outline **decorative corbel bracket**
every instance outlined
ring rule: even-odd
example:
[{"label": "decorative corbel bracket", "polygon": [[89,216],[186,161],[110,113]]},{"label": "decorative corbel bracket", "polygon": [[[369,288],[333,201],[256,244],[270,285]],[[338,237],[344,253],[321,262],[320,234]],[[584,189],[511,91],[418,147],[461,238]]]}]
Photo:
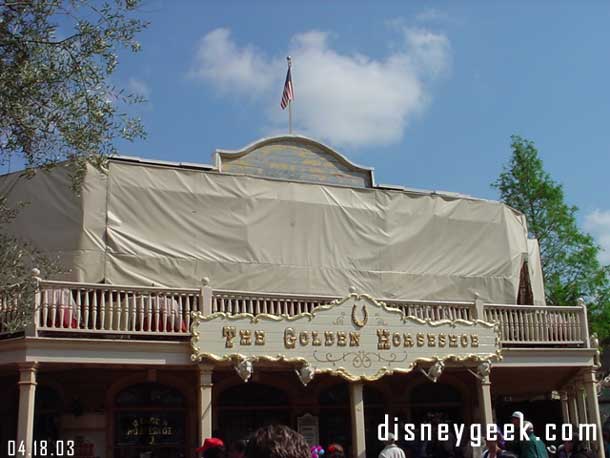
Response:
[{"label": "decorative corbel bracket", "polygon": [[419,367],[420,372],[425,375],[428,379],[434,383],[436,383],[442,374],[445,366],[443,362],[438,359],[427,371],[423,368]]},{"label": "decorative corbel bracket", "polygon": [[303,385],[306,386],[313,380],[315,373],[315,369],[308,363],[304,363],[301,367],[295,370],[295,371]]},{"label": "decorative corbel bracket", "polygon": [[478,379],[484,382],[488,382],[491,370],[491,362],[487,361],[482,361],[477,367],[476,372],[468,368],[467,370]]},{"label": "decorative corbel bracket", "polygon": [[252,375],[253,371],[253,364],[251,360],[246,358],[240,358],[235,361],[234,367],[237,373],[244,382],[248,382]]}]

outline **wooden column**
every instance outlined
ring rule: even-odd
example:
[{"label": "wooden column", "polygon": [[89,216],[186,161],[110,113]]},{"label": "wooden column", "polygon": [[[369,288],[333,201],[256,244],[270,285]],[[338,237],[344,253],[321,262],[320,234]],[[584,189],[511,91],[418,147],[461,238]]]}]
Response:
[{"label": "wooden column", "polygon": [[568,395],[566,391],[559,391],[561,406],[562,417],[562,421],[565,425],[571,422],[569,411]]},{"label": "wooden column", "polygon": [[198,446],[203,444],[203,441],[207,438],[212,437],[212,385],[213,366],[208,364],[200,364],[199,367],[198,381],[199,385],[198,396],[198,410],[197,414],[198,422]]},{"label": "wooden column", "polygon": [[349,384],[350,402],[350,407],[352,431],[352,458],[366,458],[366,452],[365,429],[364,413],[363,390],[363,382],[353,382]]},{"label": "wooden column", "polygon": [[597,454],[598,458],[605,458],[605,453],[602,438],[602,426],[598,402],[595,372],[593,369],[586,371],[584,378],[584,386],[586,394],[587,413],[588,423],[596,425],[596,440],[591,442]]},{"label": "wooden column", "polygon": [[25,457],[32,458],[32,449],[34,422],[36,385],[37,363],[24,363],[19,365],[19,406],[18,419],[17,442],[18,449],[23,441],[25,448]]}]

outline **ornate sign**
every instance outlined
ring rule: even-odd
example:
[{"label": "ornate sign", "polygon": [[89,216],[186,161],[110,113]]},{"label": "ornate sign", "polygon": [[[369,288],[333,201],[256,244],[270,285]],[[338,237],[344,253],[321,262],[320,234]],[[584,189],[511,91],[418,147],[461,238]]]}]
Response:
[{"label": "ornate sign", "polygon": [[296,316],[256,315],[247,314],[229,315],[220,312],[205,316],[199,313],[193,313],[192,335],[192,360],[234,361],[236,372],[247,382],[257,361],[282,361],[294,364],[297,374],[306,385],[316,373],[333,373],[350,380],[373,380],[394,372],[409,372],[418,365],[427,377],[436,382],[447,361],[470,363],[474,368],[479,362],[500,360],[500,340],[497,325],[478,320],[432,321],[406,316],[402,310],[390,307],[366,295],[353,293],[345,298]]}]

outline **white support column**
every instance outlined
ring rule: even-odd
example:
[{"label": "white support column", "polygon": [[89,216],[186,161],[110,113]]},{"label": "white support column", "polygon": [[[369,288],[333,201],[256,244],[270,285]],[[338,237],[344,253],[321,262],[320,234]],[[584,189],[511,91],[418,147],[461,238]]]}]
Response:
[{"label": "white support column", "polygon": [[571,422],[569,412],[568,395],[566,391],[559,391],[561,406],[562,417],[562,421],[565,425]]},{"label": "white support column", "polygon": [[578,423],[582,424],[587,423],[586,402],[585,390],[580,380],[576,386],[575,392],[576,400],[578,415]]},{"label": "white support column", "polygon": [[576,392],[572,386],[568,392],[568,406],[570,423],[575,426],[577,426],[579,421],[578,416],[578,412],[576,398]]},{"label": "white support column", "polygon": [[24,363],[19,365],[19,406],[18,419],[17,442],[17,448],[22,442],[25,447],[25,457],[32,458],[32,449],[34,422],[35,404],[37,363]]},{"label": "white support column", "polygon": [[200,289],[200,312],[205,315],[208,315],[212,313],[213,289],[209,285],[209,277],[204,277],[201,281],[202,285]]},{"label": "white support column", "polygon": [[212,437],[212,388],[213,384],[212,382],[213,366],[208,364],[200,364],[199,367],[198,381],[199,385],[198,396],[198,411],[197,415],[198,419],[198,444],[202,445],[205,438]]},{"label": "white support column", "polygon": [[365,431],[363,391],[363,382],[353,382],[349,384],[350,402],[350,407],[352,431],[352,458],[365,458],[366,454]]},{"label": "white support column", "polygon": [[480,416],[482,425],[492,424],[494,423],[493,418],[493,414],[491,394],[491,384],[490,380],[489,375],[487,375],[478,380],[478,399],[480,410]]},{"label": "white support column", "polygon": [[592,369],[586,372],[584,376],[584,386],[586,394],[586,398],[588,418],[588,423],[595,424],[596,426],[596,439],[592,444],[597,454],[598,458],[605,458],[605,455],[602,438],[602,426],[598,402],[596,382],[595,371]]},{"label": "white support column", "polygon": [[[482,429],[484,435],[487,427],[486,425],[495,423],[493,419],[493,410],[491,394],[491,383],[490,378],[491,366],[488,364],[480,364],[477,369],[477,393],[479,409],[479,417]],[[483,447],[473,447],[473,456],[480,456],[483,450]]]}]

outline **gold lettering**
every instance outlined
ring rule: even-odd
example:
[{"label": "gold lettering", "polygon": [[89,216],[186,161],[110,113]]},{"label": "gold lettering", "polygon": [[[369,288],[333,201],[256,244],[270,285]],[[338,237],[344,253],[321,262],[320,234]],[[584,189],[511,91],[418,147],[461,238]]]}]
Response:
[{"label": "gold lettering", "polygon": [[235,327],[231,326],[224,326],[222,330],[222,335],[225,339],[225,347],[228,348],[233,348],[233,339],[234,339],[236,335],[236,331]]},{"label": "gold lettering", "polygon": [[360,336],[361,335],[357,332],[353,331],[349,333],[350,343],[349,345],[353,347],[354,346],[359,346]]},{"label": "gold lettering", "polygon": [[315,346],[319,346],[322,344],[320,339],[319,337],[319,333],[316,331],[312,331],[312,345]]},{"label": "gold lettering", "polygon": [[445,347],[446,345],[446,337],[445,335],[441,333],[438,337],[438,343],[439,347]]},{"label": "gold lettering", "polygon": [[378,349],[381,350],[390,349],[390,344],[389,340],[390,334],[389,330],[385,329],[377,329],[378,343]]},{"label": "gold lettering", "polygon": [[301,331],[299,335],[299,341],[302,346],[307,346],[309,342],[309,336],[307,332],[303,331]]},{"label": "gold lettering", "polygon": [[404,334],[403,339],[404,337],[404,347],[412,347],[414,346],[414,342],[412,337],[410,333],[406,333],[408,334]]},{"label": "gold lettering", "polygon": [[461,337],[461,343],[462,347],[467,347],[469,342],[469,339],[467,334],[463,334]]},{"label": "gold lettering", "polygon": [[324,332],[325,338],[325,346],[332,346],[334,343],[334,333],[330,331],[326,331]]},{"label": "gold lettering", "polygon": [[400,333],[396,332],[392,334],[392,343],[394,347],[397,347],[401,345],[401,337]]},{"label": "gold lettering", "polygon": [[265,345],[265,331],[261,330],[256,330],[255,333],[255,345]]},{"label": "gold lettering", "polygon": [[429,348],[430,347],[435,347],[436,345],[436,336],[433,334],[427,334],[427,339]]},{"label": "gold lettering", "polygon": [[252,335],[251,330],[240,330],[240,345],[251,345],[252,341],[251,336],[252,338]]},{"label": "gold lettering", "polygon": [[419,347],[423,346],[425,343],[425,335],[422,333],[418,333],[416,337],[417,345]]},{"label": "gold lettering", "polygon": [[472,335],[471,336],[471,346],[477,348],[475,347],[479,347],[479,336],[474,334]]},{"label": "gold lettering", "polygon": [[457,335],[453,334],[450,334],[449,337],[449,347],[456,347],[458,346],[457,339],[458,341]]},{"label": "gold lettering", "polygon": [[342,331],[338,331],[337,334],[337,345],[340,346],[346,346],[347,342],[347,336],[346,332]]},{"label": "gold lettering", "polygon": [[285,329],[284,336],[284,344],[286,348],[290,349],[294,349],[296,344],[296,340],[295,331],[293,328],[289,327]]}]

